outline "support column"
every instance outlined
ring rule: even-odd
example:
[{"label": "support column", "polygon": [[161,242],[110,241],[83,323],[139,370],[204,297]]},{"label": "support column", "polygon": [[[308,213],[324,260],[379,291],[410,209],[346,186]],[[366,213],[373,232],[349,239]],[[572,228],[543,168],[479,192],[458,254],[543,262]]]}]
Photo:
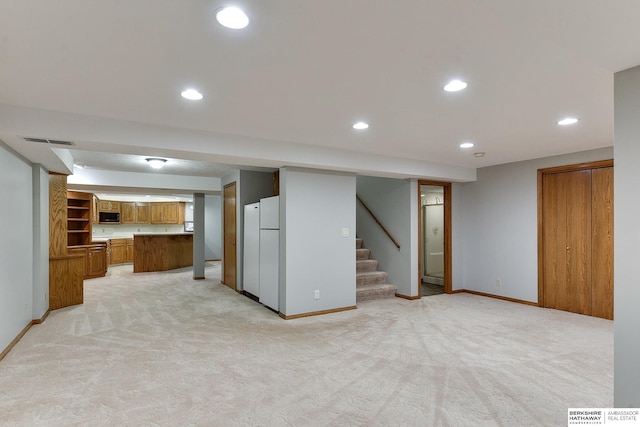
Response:
[{"label": "support column", "polygon": [[193,276],[194,280],[200,280],[205,279],[205,228],[204,223],[205,201],[205,197],[203,193],[194,193],[194,202],[193,217],[194,225],[193,248]]}]

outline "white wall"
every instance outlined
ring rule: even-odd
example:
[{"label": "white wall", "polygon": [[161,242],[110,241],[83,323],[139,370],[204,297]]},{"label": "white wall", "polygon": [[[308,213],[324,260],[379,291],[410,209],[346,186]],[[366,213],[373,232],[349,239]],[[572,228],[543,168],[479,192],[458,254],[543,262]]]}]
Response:
[{"label": "white wall", "polygon": [[358,237],[364,238],[363,246],[372,250],[371,257],[380,261],[379,269],[389,274],[388,282],[397,286],[397,293],[408,296],[419,296],[418,257],[418,181],[357,176],[357,193],[376,216],[385,226],[400,245],[400,251],[358,202],[357,207],[357,219]]},{"label": "white wall", "polygon": [[[280,207],[281,211],[280,262],[280,311],[286,316],[355,306],[355,231],[356,201],[355,197],[356,179],[354,175],[290,168],[280,168]],[[341,237],[342,228],[349,228],[349,237]],[[320,290],[320,299],[314,300],[314,290]]]},{"label": "white wall", "polygon": [[205,195],[205,259],[207,260],[222,259],[221,241],[222,239],[221,228],[221,217],[222,213],[221,196],[211,196]]},{"label": "white wall", "polygon": [[[453,211],[462,208],[462,239],[457,238],[453,246],[462,244],[462,265],[454,262],[454,278],[462,273],[463,288],[537,303],[538,295],[537,258],[537,169],[613,158],[613,151],[610,147],[599,149],[478,169],[476,182],[460,184],[455,187],[462,189],[462,206],[453,205]],[[496,286],[497,278],[501,280],[501,287]],[[454,220],[454,228],[459,225]]]},{"label": "white wall", "polygon": [[34,258],[33,237],[33,201],[32,166],[8,150],[0,143],[0,198],[4,207],[0,211],[0,223],[4,224],[0,241],[0,351],[4,350],[32,320],[33,312],[33,262]]},{"label": "white wall", "polygon": [[640,202],[638,196],[640,185],[640,170],[638,166],[640,158],[640,66],[614,74],[614,104],[615,126],[614,208],[614,274],[615,278],[614,295],[614,407],[640,407],[640,370],[637,365],[640,358],[640,344],[638,328],[640,321],[639,311],[640,303],[640,279],[637,266],[637,257],[640,252],[640,228],[638,224],[640,216]]},{"label": "white wall", "polygon": [[33,165],[32,169],[33,195],[33,290],[32,313],[33,319],[40,319],[47,312],[49,305],[48,299],[49,285],[49,175],[47,171],[39,165]]}]

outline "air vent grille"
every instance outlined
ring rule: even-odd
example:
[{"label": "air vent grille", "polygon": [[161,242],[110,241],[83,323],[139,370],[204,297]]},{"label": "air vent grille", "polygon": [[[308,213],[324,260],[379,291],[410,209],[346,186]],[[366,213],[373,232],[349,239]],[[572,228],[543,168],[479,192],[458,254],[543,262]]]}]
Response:
[{"label": "air vent grille", "polygon": [[22,138],[26,141],[31,142],[44,143],[48,143],[49,141],[45,139],[28,137],[26,137]]},{"label": "air vent grille", "polygon": [[48,139],[29,137],[23,137],[23,140],[30,142],[34,142],[41,143],[57,145],[71,146],[75,145],[74,143],[70,141],[58,140]]}]

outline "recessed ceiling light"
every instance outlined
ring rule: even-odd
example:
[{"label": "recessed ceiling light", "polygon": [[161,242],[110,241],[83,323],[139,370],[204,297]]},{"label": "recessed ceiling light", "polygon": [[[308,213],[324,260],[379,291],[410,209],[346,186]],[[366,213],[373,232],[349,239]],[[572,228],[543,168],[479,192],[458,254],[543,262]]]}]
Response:
[{"label": "recessed ceiling light", "polygon": [[467,87],[467,83],[463,81],[459,80],[453,80],[444,86],[444,90],[448,92],[456,92],[464,89]]},{"label": "recessed ceiling light", "polygon": [[484,157],[485,155],[485,153],[483,152],[478,152],[474,153],[474,156],[478,158]]},{"label": "recessed ceiling light", "polygon": [[464,149],[469,148],[470,148],[474,147],[474,143],[470,142],[464,142],[459,145],[459,147]]},{"label": "recessed ceiling light", "polygon": [[364,130],[368,128],[369,128],[369,124],[365,122],[358,122],[353,125],[353,129],[360,130]]},{"label": "recessed ceiling light", "polygon": [[580,120],[579,119],[572,117],[568,117],[558,121],[557,124],[562,126],[571,125],[576,123]]},{"label": "recessed ceiling light", "polygon": [[166,159],[158,158],[147,158],[146,160],[151,167],[155,169],[159,169],[162,168],[167,161]]},{"label": "recessed ceiling light", "polygon": [[203,94],[198,91],[194,89],[187,89],[183,91],[182,90],[181,95],[182,97],[189,100],[199,100],[203,99]]},{"label": "recessed ceiling light", "polygon": [[249,19],[245,13],[240,9],[236,7],[226,7],[217,11],[216,16],[217,21],[223,26],[232,29],[242,29],[246,27],[249,23]]}]

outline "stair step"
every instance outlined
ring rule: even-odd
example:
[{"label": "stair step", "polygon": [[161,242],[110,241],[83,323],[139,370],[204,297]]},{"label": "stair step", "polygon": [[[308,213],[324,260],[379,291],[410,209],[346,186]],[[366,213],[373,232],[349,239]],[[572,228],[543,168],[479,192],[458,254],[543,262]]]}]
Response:
[{"label": "stair step", "polygon": [[356,273],[356,286],[366,284],[376,284],[383,283],[387,280],[388,274],[383,271],[371,271],[367,272]]},{"label": "stair step", "polygon": [[356,238],[356,248],[358,249],[362,248],[363,241],[364,240],[360,238]]},{"label": "stair step", "polygon": [[357,260],[356,263],[356,273],[375,271],[377,270],[379,265],[379,261],[377,260],[371,259],[368,259],[364,260]]},{"label": "stair step", "polygon": [[383,283],[377,283],[379,284],[357,285],[356,288],[356,302],[368,301],[378,299],[394,297],[397,287],[394,285]]},{"label": "stair step", "polygon": [[362,248],[360,249],[356,249],[356,260],[361,260],[368,259],[370,256],[371,251],[370,249],[366,249]]}]

